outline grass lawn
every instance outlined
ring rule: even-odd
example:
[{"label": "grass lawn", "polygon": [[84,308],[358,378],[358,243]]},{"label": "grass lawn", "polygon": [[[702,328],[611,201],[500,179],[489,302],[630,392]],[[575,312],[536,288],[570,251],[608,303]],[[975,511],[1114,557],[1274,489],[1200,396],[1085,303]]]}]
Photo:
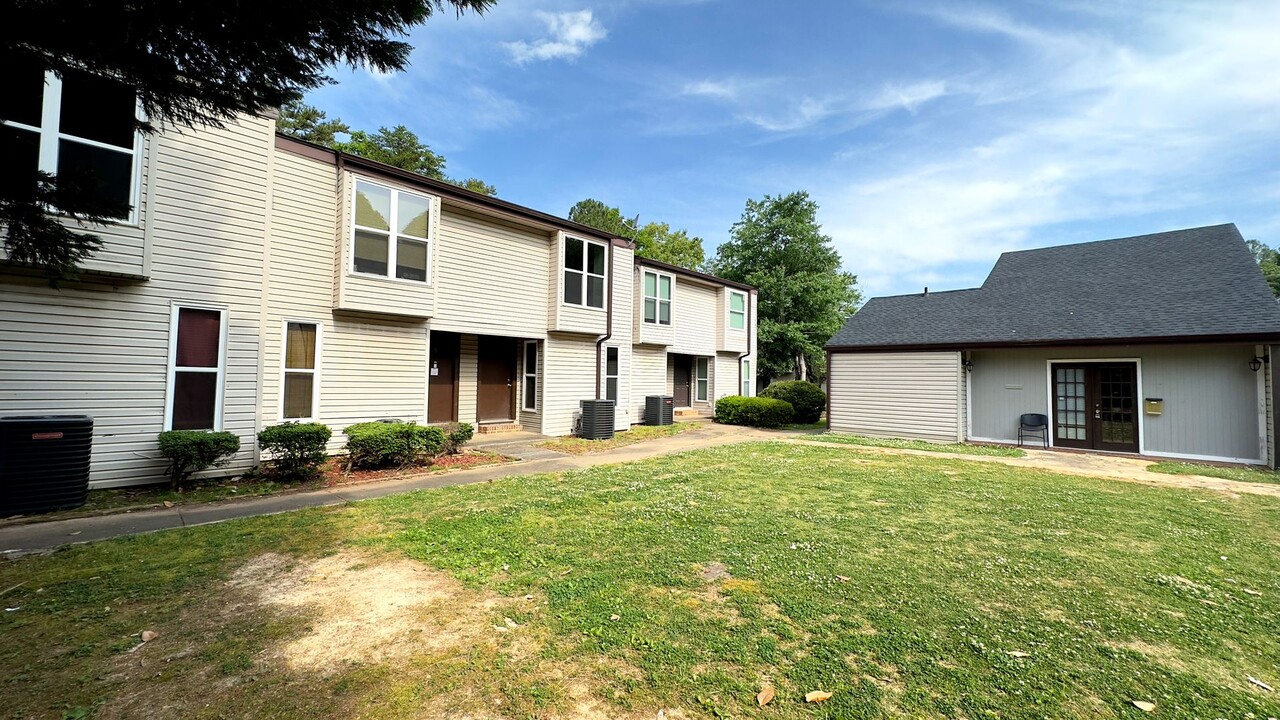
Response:
[{"label": "grass lawn", "polygon": [[976,445],[964,443],[945,444],[916,440],[889,438],[877,438],[835,433],[824,433],[811,439],[829,442],[868,446],[952,453],[987,456],[1024,457],[1025,453],[1021,448],[989,445]]},{"label": "grass lawn", "polygon": [[555,451],[578,455],[599,452],[659,438],[668,437],[690,431],[696,431],[702,426],[698,423],[690,422],[676,422],[672,425],[658,426],[637,425],[626,431],[618,432],[611,438],[602,440],[591,440],[575,437],[564,437],[542,443],[539,446]]},{"label": "grass lawn", "polygon": [[[0,717],[654,718],[662,708],[667,718],[1104,718],[1145,717],[1131,701],[1156,702],[1155,718],[1280,717],[1280,694],[1250,685],[1249,676],[1280,688],[1280,502],[1275,498],[1128,484],[945,458],[888,455],[791,443],[757,443],[720,447],[636,463],[412,493],[369,502],[152,534],[1,562],[0,601],[0,647]],[[760,709],[753,698],[765,682],[778,689],[772,704]],[[822,705],[802,702],[812,689],[834,693]],[[160,633],[139,648],[141,630]]]},{"label": "grass lawn", "polygon": [[1146,467],[1148,471],[1169,474],[1205,476],[1245,482],[1259,483],[1280,484],[1280,473],[1268,469],[1256,468],[1213,466],[1193,463],[1165,461],[1151,464]]}]

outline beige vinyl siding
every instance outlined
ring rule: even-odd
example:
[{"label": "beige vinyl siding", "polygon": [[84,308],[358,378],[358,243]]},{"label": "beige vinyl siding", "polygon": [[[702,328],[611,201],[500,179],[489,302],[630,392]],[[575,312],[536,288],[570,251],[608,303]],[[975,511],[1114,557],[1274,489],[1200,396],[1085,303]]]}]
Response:
[{"label": "beige vinyl siding", "polygon": [[643,423],[646,397],[650,395],[669,395],[667,354],[665,348],[646,346],[633,346],[631,356],[631,392],[632,424]]},{"label": "beige vinyl siding", "polygon": [[722,397],[740,394],[739,377],[739,355],[735,353],[718,353],[714,360],[715,367],[713,373],[713,390],[711,395],[713,402]]},{"label": "beige vinyl siding", "polygon": [[550,240],[545,232],[521,227],[445,204],[436,258],[436,316],[432,322],[433,329],[513,337],[545,337],[549,323],[546,298],[550,292],[549,263],[552,252]]},{"label": "beige vinyl siding", "polygon": [[580,411],[580,400],[595,398],[595,339],[584,338],[552,336],[543,343],[544,359],[542,378],[545,390],[542,412],[544,434],[556,436],[572,434],[575,426],[575,420]]},{"label": "beige vinyl siding", "polygon": [[[613,322],[612,335],[604,345],[617,347],[619,359],[618,396],[615,408],[615,430],[625,430],[637,420],[633,412],[631,396],[632,390],[630,379],[632,372],[632,343],[633,329],[630,320],[633,312],[634,296],[630,291],[634,262],[634,252],[631,248],[614,246],[612,250],[613,279],[616,285],[613,290]],[[602,348],[601,363],[601,397],[604,397],[604,352]]]},{"label": "beige vinyl siding", "polygon": [[[337,283],[333,309],[420,318],[432,318],[435,308],[435,260],[440,232],[441,203],[439,198],[403,183],[347,172],[342,179],[340,199],[341,213],[338,226],[340,230],[337,240],[338,258],[335,268]],[[392,277],[384,278],[351,272],[352,262],[352,213],[355,181],[358,179],[427,197],[431,200],[431,258],[428,262],[430,273],[426,283],[396,279]]]},{"label": "beige vinyl siding", "polygon": [[427,331],[420,323],[395,321],[380,317],[360,317],[337,315],[326,329],[323,340],[319,419],[335,431],[334,450],[346,436],[338,436],[347,425],[387,418],[425,422],[427,367]]},{"label": "beige vinyl siding", "polygon": [[669,352],[703,356],[713,356],[717,350],[718,322],[720,315],[719,293],[717,288],[708,287],[677,276],[673,298],[672,319],[674,331],[674,340]]},{"label": "beige vinyl siding", "polygon": [[477,420],[478,358],[478,337],[473,334],[463,334],[460,339],[459,378],[457,390],[458,396],[458,421],[475,424]]},{"label": "beige vinyl siding", "polygon": [[[273,138],[272,122],[261,118],[244,118],[221,128],[162,133],[151,140],[141,197],[150,199],[141,214],[150,262],[150,281],[66,283],[55,291],[40,279],[0,274],[0,415],[43,414],[89,414],[96,420],[90,483],[97,488],[163,481],[165,464],[158,454],[157,435],[163,430],[171,308],[174,303],[191,303],[227,309],[226,375],[222,409],[224,429],[239,435],[242,449],[222,473],[242,472],[254,463],[259,383],[260,312],[267,190],[267,158]],[[110,249],[119,236],[103,238],[109,245],[103,257],[138,257],[134,248]]]},{"label": "beige vinyl siding", "polygon": [[1261,379],[1247,365],[1255,355],[1254,345],[1226,344],[1218,345],[1163,345],[975,350],[971,353],[975,368],[971,374],[972,438],[1016,442],[1017,419],[1021,413],[1049,413],[1048,361],[1054,360],[1113,358],[1138,360],[1142,397],[1163,398],[1165,407],[1161,416],[1140,415],[1142,453],[1252,462],[1266,462],[1265,410],[1258,387]]},{"label": "beige vinyl siding", "polygon": [[[152,187],[151,178],[157,141],[154,136],[143,136],[140,143],[141,164],[137,206],[134,213],[136,222],[110,223],[93,228],[93,233],[103,240],[103,247],[82,265],[82,269],[90,273],[100,273],[138,279],[146,278],[149,273],[149,210],[155,199],[149,197]],[[67,220],[63,223],[73,230],[79,227],[74,221]]]},{"label": "beige vinyl siding", "polygon": [[[717,294],[717,325],[718,331],[717,349],[722,352],[732,352],[739,353],[746,352],[748,348],[748,331],[752,318],[750,307],[752,296],[751,292],[721,287]],[[734,292],[740,292],[745,296],[744,311],[746,311],[745,324],[744,329],[731,329],[729,320],[730,294]]]},{"label": "beige vinyl siding", "polygon": [[918,353],[836,353],[832,355],[830,371],[831,427],[833,431],[872,436],[914,438],[938,442],[955,442],[962,439],[961,423],[959,352],[922,352]]},{"label": "beige vinyl siding", "polygon": [[1265,405],[1265,419],[1267,455],[1267,464],[1274,469],[1277,465],[1277,449],[1275,445],[1276,432],[1275,421],[1276,390],[1275,381],[1275,373],[1280,370],[1276,365],[1280,360],[1276,355],[1277,346],[1266,347],[1266,356],[1270,359],[1270,363],[1261,371],[1265,373],[1264,401]]}]

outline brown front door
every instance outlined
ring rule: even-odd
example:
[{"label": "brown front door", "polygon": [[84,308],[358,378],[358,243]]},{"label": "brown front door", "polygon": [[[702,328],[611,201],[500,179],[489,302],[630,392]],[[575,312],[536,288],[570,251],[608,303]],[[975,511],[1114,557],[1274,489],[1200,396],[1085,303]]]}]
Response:
[{"label": "brown front door", "polygon": [[1122,452],[1138,453],[1138,407],[1136,365],[1132,363],[1090,363],[1068,364],[1052,365],[1054,408],[1052,421],[1054,428],[1054,445],[1058,446]]},{"label": "brown front door", "polygon": [[457,420],[458,397],[457,390],[457,375],[460,343],[458,335],[454,333],[432,332],[430,340],[430,357],[427,420],[431,423],[443,423]]},{"label": "brown front door", "polygon": [[673,357],[673,399],[675,407],[687,407],[691,405],[691,373],[690,360],[688,356],[679,355]]},{"label": "brown front door", "polygon": [[477,421],[514,421],[514,394],[516,363],[516,340],[509,338],[483,336],[479,337],[478,359]]}]

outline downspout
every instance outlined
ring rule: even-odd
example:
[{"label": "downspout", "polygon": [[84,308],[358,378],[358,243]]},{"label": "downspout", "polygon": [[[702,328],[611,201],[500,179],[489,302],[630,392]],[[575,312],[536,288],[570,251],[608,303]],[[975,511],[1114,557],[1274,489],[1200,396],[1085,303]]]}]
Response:
[{"label": "downspout", "polygon": [[739,379],[738,386],[738,393],[741,393],[743,378],[743,361],[752,355],[751,349],[754,315],[754,307],[756,303],[752,301],[758,294],[758,290],[751,290],[747,296],[748,305],[747,312],[747,351],[739,355],[738,372]]},{"label": "downspout", "polygon": [[614,296],[614,245],[615,239],[611,238],[606,250],[607,276],[608,286],[606,304],[606,333],[597,339],[596,346],[595,399],[602,400],[602,345],[612,337],[613,331]]}]

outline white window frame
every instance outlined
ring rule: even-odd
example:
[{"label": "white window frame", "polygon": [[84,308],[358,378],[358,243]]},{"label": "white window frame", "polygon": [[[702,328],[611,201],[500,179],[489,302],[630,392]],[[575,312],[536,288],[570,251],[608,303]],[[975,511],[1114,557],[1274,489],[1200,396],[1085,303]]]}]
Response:
[{"label": "white window frame", "polygon": [[[727,329],[734,332],[745,332],[747,325],[747,309],[749,305],[749,299],[747,293],[740,291],[732,290],[728,290],[728,297],[726,302],[727,314]],[[743,298],[743,309],[740,311],[733,310],[733,305],[732,301],[735,295]],[[742,319],[742,328],[737,328],[733,327],[733,318],[739,315]]]},{"label": "white window frame", "polygon": [[696,357],[694,363],[694,374],[695,396],[695,401],[706,402],[709,400],[710,392],[710,358],[706,357]]},{"label": "white window frame", "polygon": [[741,361],[740,366],[742,375],[741,386],[740,388],[742,396],[748,397],[752,396],[752,391],[754,387],[754,377],[751,373],[751,359],[745,358]]},{"label": "white window frame", "polygon": [[[581,287],[580,302],[573,302],[566,299],[563,287],[561,288],[560,301],[562,305],[582,308],[594,311],[605,311],[608,304],[608,293],[610,256],[608,245],[602,242],[574,235],[564,234],[562,238],[560,257],[560,284],[564,284],[564,272],[575,272],[581,276]],[[581,269],[567,268],[567,247],[570,240],[577,240],[583,242],[583,264]],[[589,245],[595,245],[601,248],[604,254],[604,274],[589,273]],[[587,303],[588,295],[588,277],[602,278],[602,305],[598,307]]]},{"label": "white window frame", "polygon": [[[521,392],[521,409],[528,412],[538,412],[538,375],[543,361],[537,340],[527,340],[522,343],[521,368],[522,383]],[[536,362],[533,373],[529,373],[528,362],[528,347],[533,345]],[[532,406],[527,405],[528,393],[527,389],[531,383],[534,388],[533,398],[534,402]]]},{"label": "white window frame", "polygon": [[[358,277],[371,278],[422,287],[433,287],[433,260],[435,241],[434,232],[440,205],[434,196],[407,190],[354,175],[351,190],[349,246],[350,259],[347,273]],[[363,183],[387,190],[391,193],[389,226],[388,230],[357,225],[355,216],[359,183]],[[355,248],[356,234],[357,230],[388,235],[388,258],[386,275],[356,271],[356,261]],[[427,231],[428,236],[425,240],[411,235],[401,235],[398,231],[398,200],[401,193],[427,200],[430,210]],[[422,281],[395,277],[399,239],[401,239],[426,245],[426,280]]]},{"label": "white window frame", "polygon": [[[129,150],[117,146],[59,132],[63,80],[51,71],[45,71],[41,113],[41,125],[37,127],[9,120],[0,120],[0,124],[36,133],[39,139],[37,167],[40,171],[56,175],[60,140],[66,140],[96,148],[108,150],[131,155],[131,175],[129,193],[130,210],[127,217],[106,219],[109,224],[128,226],[137,226],[139,222],[138,208],[140,194],[143,137],[140,130],[135,130],[133,145]],[[135,100],[135,120],[141,121],[144,116],[140,100]]]},{"label": "white window frame", "polygon": [[[616,402],[620,399],[621,393],[621,352],[619,347],[615,345],[605,347],[603,382],[602,394],[605,399],[612,399]],[[616,364],[616,372],[609,375],[608,368],[609,351],[613,351],[617,357]],[[615,381],[615,387],[616,395],[613,399],[608,397],[608,381],[611,379]]]},{"label": "white window frame", "polygon": [[[644,268],[642,275],[641,286],[642,295],[641,314],[643,322],[653,325],[668,327],[674,327],[674,300],[676,281],[674,275]],[[664,277],[670,280],[671,297],[663,300],[660,292],[661,284],[660,279]],[[649,296],[646,289],[645,275],[655,275],[655,296]],[[649,320],[645,315],[645,301],[655,299],[655,315],[653,320]],[[668,307],[668,323],[660,323],[661,313],[661,306],[665,302]]]},{"label": "white window frame", "polygon": [[[315,422],[320,415],[319,409],[322,355],[324,326],[322,321],[312,319],[286,318],[281,321],[281,340],[279,386],[278,418],[280,422]],[[295,368],[287,368],[288,328],[290,323],[315,326],[316,330],[314,360],[314,367],[310,370]],[[304,418],[285,418],[285,390],[286,376],[288,372],[297,373],[310,373],[312,377],[312,387],[311,414]]]},{"label": "white window frame", "polygon": [[220,313],[219,329],[220,333],[219,342],[218,364],[216,368],[186,367],[180,369],[184,372],[216,372],[217,376],[213,431],[221,431],[223,427],[223,410],[225,394],[228,330],[228,311],[226,307],[192,302],[173,301],[171,305],[165,400],[163,420],[163,431],[172,431],[174,390],[176,374],[180,370],[176,366],[176,355],[178,340],[178,324],[179,314],[182,309],[213,311]]}]

